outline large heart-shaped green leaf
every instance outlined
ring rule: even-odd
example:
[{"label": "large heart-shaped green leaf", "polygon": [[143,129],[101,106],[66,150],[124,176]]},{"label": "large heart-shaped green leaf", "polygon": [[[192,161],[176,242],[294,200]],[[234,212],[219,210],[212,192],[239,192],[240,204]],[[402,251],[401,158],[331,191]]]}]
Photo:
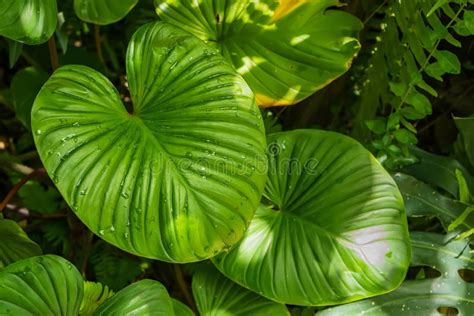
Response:
[{"label": "large heart-shaped green leaf", "polygon": [[403,201],[395,183],[373,156],[357,142],[345,136],[331,132],[312,130],[298,130],[269,135],[269,172],[265,192],[264,204],[258,210],[243,240],[227,254],[222,254],[213,259],[218,268],[231,279],[262,295],[279,302],[297,305],[329,305],[347,302],[384,293],[394,289],[401,283],[408,267],[410,256],[410,247]]},{"label": "large heart-shaped green leaf", "polygon": [[56,71],[42,88],[33,107],[32,120],[35,142],[44,165],[66,200],[82,221],[94,232],[107,241],[125,250],[139,255],[168,261],[189,262],[208,258],[236,243],[242,236],[258,205],[266,177],[265,139],[262,120],[251,91],[245,82],[222,57],[195,37],[169,24],[158,22],[142,26],[132,38],[127,55],[127,71],[134,110],[133,115],[127,112],[112,84],[102,74],[83,66],[65,66]]},{"label": "large heart-shaped green leaf", "polygon": [[120,20],[128,14],[138,2],[138,0],[119,0],[121,1],[113,0],[74,0],[74,7],[76,14],[81,20],[101,25],[111,24]]},{"label": "large heart-shaped green leaf", "polygon": [[289,312],[285,305],[273,302],[254,293],[244,288],[225,277],[218,271],[213,266],[201,268],[193,276],[192,287],[194,296],[200,315],[205,316],[244,316],[248,315],[257,316],[264,316],[268,315],[277,316],[289,316]]},{"label": "large heart-shaped green leaf", "polygon": [[256,94],[258,104],[262,106],[287,105],[300,101],[317,91],[348,70],[352,60],[359,50],[359,44],[356,37],[362,25],[358,19],[345,12],[327,9],[338,4],[338,0],[321,0],[317,1],[305,0],[294,1],[286,0],[198,0],[194,1],[184,0],[155,0],[158,15],[161,19],[174,24],[194,34],[212,46],[217,47],[220,51],[244,77]]},{"label": "large heart-shaped green leaf", "polygon": [[66,260],[60,257],[51,255],[35,257],[22,260],[12,264],[0,271],[0,315],[10,315],[14,316],[27,315],[77,315],[79,310],[83,295],[83,280],[80,274],[74,266]]},{"label": "large heart-shaped green leaf", "polygon": [[57,5],[56,0],[0,0],[0,12],[2,12],[2,16],[0,20],[0,35],[4,36],[13,40],[32,45],[44,43],[50,38],[56,29],[57,21]]},{"label": "large heart-shaped green leaf", "polygon": [[154,315],[173,316],[175,315],[171,299],[165,287],[159,282],[151,280],[142,280],[129,286],[117,293],[102,304],[98,308],[93,315],[128,315]]},{"label": "large heart-shaped green leaf", "polygon": [[17,223],[11,220],[0,219],[0,269],[16,261],[34,256],[42,255],[42,250],[36,243],[32,241]]}]

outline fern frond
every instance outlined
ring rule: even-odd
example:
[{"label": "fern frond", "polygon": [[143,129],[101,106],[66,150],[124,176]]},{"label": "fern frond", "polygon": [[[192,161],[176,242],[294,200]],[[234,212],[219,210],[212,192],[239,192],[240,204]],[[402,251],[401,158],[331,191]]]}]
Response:
[{"label": "fern frond", "polygon": [[119,251],[113,247],[102,241],[98,241],[94,246],[91,252],[90,263],[92,264],[96,279],[100,282],[107,285],[114,290],[119,290],[126,286],[137,278],[143,271],[146,267],[146,264],[143,269],[141,262],[125,256]]},{"label": "fern frond", "polygon": [[[378,21],[379,31],[370,33],[376,41],[371,53],[363,78],[355,87],[356,93],[360,96],[358,104],[353,135],[360,139],[372,138],[372,143],[380,158],[389,168],[411,163],[416,159],[409,154],[408,146],[417,143],[416,128],[413,122],[424,118],[432,113],[431,103],[427,95],[437,97],[437,90],[428,82],[433,79],[442,81],[445,74],[460,74],[461,65],[456,55],[449,51],[440,49],[440,44],[446,42],[458,48],[462,44],[453,36],[456,32],[460,35],[468,35],[465,28],[461,30],[464,15],[473,0],[457,0],[453,1],[435,0],[397,0],[391,2],[385,9],[385,18]],[[384,117],[375,118],[379,114]]]},{"label": "fern frond", "polygon": [[84,294],[83,299],[81,305],[79,314],[87,316],[92,315],[95,310],[109,298],[113,296],[114,292],[107,287],[107,286],[100,283],[84,281]]}]

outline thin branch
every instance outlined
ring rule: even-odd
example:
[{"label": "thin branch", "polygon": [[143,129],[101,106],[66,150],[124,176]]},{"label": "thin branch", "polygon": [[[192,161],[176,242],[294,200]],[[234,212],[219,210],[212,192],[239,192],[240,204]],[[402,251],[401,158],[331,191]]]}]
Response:
[{"label": "thin branch", "polygon": [[95,44],[97,53],[99,60],[104,67],[104,69],[108,74],[108,71],[106,63],[103,55],[102,44],[102,40],[100,30],[100,26],[96,24],[94,24],[94,32]]},{"label": "thin branch", "polygon": [[48,44],[50,56],[51,64],[53,72],[58,68],[59,68],[59,62],[56,43],[54,36],[55,35],[51,36],[49,40],[48,39]]},{"label": "thin branch", "polygon": [[364,21],[363,23],[364,25],[374,17],[375,15],[376,14],[387,4],[388,0],[384,0],[384,2],[379,5]]},{"label": "thin branch", "polygon": [[82,255],[80,267],[80,270],[83,276],[86,277],[87,267],[87,265],[91,248],[93,237],[93,233],[89,230],[87,230],[84,235],[85,242],[84,246],[82,250]]},{"label": "thin branch", "polygon": [[47,174],[44,168],[40,168],[35,170],[23,178],[10,190],[6,196],[2,201],[0,204],[0,213],[4,210],[7,205],[20,189],[29,181],[39,175]]},{"label": "thin branch", "polygon": [[196,306],[192,297],[190,293],[187,285],[184,279],[184,277],[181,268],[178,264],[173,264],[174,268],[178,285],[189,307],[197,314],[197,311]]}]

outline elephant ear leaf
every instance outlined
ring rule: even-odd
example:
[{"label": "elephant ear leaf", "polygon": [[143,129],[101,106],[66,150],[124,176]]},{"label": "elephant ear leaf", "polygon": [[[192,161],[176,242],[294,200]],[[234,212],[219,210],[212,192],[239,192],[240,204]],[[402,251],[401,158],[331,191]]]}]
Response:
[{"label": "elephant ear leaf", "polygon": [[347,71],[360,46],[356,37],[363,24],[352,15],[341,11],[327,9],[338,4],[338,0],[327,0],[313,1],[267,0],[261,1],[251,0],[223,1],[217,3],[205,0],[190,1],[186,0],[157,0],[155,3],[159,17],[165,21],[172,23],[194,34],[212,46],[216,46],[224,57],[234,65],[237,70],[245,79],[256,94],[258,105],[265,106],[292,105],[308,97]]},{"label": "elephant ear leaf", "polygon": [[83,295],[83,280],[78,270],[70,263],[61,257],[50,255],[34,257],[16,262],[12,264],[0,271],[0,315],[77,315],[80,307]]},{"label": "elephant ear leaf", "polygon": [[0,0],[0,12],[2,12],[2,17],[0,20],[0,35],[4,36],[13,40],[27,44],[34,45],[41,44],[47,41],[53,34],[57,25],[57,5],[56,0]]},{"label": "elephant ear leaf", "polygon": [[107,25],[118,21],[125,17],[135,6],[138,2],[138,0],[122,0],[118,1],[114,0],[74,0],[74,9],[78,17],[83,21],[101,25]]},{"label": "elephant ear leaf", "polygon": [[193,276],[192,287],[193,293],[200,315],[206,316],[221,315],[246,316],[244,315],[261,316],[271,315],[276,316],[289,316],[289,312],[285,305],[273,302],[259,295],[244,288],[225,277],[217,270],[211,266],[200,268]]},{"label": "elephant ear leaf", "polygon": [[263,202],[241,242],[229,252],[218,255],[212,260],[224,274],[236,282],[275,301],[293,305],[316,306],[339,304],[377,295],[393,290],[403,281],[410,259],[410,246],[403,200],[393,179],[364,147],[348,137],[332,132],[312,130],[297,130],[269,135],[269,171]]},{"label": "elephant ear leaf", "polygon": [[65,66],[56,71],[43,87],[35,101],[32,112],[32,125],[36,145],[45,167],[65,199],[83,222],[104,240],[129,252],[145,257],[177,262],[190,262],[206,259],[238,242],[242,236],[255,212],[264,187],[266,162],[266,142],[261,115],[255,103],[254,96],[247,84],[223,58],[197,38],[167,23],[157,22],[142,26],[131,39],[127,56],[127,71],[134,113],[128,113],[118,93],[109,80],[96,71],[84,66]]},{"label": "elephant ear leaf", "polygon": [[165,287],[159,282],[151,280],[142,280],[129,286],[115,294],[101,305],[98,308],[93,314],[94,316],[105,315],[154,315],[173,316],[175,315],[171,299]]},{"label": "elephant ear leaf", "polygon": [[41,248],[34,242],[33,242],[16,222],[11,220],[0,219],[0,268],[4,267],[19,260],[43,254]]}]

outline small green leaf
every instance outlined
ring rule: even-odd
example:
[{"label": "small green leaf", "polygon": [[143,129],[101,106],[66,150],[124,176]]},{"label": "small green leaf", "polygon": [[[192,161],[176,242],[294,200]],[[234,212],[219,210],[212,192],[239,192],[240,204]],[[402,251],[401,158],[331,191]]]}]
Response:
[{"label": "small green leaf", "polygon": [[431,104],[427,97],[413,89],[412,89],[406,99],[406,103],[407,103],[413,106],[416,111],[417,112],[421,115],[425,116],[430,115],[432,111]]},{"label": "small green leaf", "polygon": [[441,7],[449,2],[449,0],[437,0],[436,2],[430,10],[426,15],[428,17],[434,13],[437,10]]},{"label": "small green leaf", "polygon": [[392,82],[389,82],[390,91],[392,91],[395,95],[399,97],[403,97],[405,94],[408,88],[408,87],[405,82],[396,82],[390,81]]},{"label": "small green leaf", "polygon": [[[464,212],[451,223],[447,228],[448,232],[452,231],[458,227],[460,225],[465,222],[469,215],[470,216],[474,211],[474,206],[470,206],[466,208]],[[472,227],[468,232],[472,231],[473,229]]]},{"label": "small green leaf", "polygon": [[59,46],[60,46],[63,53],[63,54],[67,54],[69,36],[67,35],[63,29],[63,27],[65,23],[65,20],[64,13],[59,11],[57,20],[58,20],[57,24],[58,23],[55,34],[58,40]]},{"label": "small green leaf", "polygon": [[114,0],[74,0],[74,9],[78,17],[83,21],[93,23],[100,25],[105,25],[117,22],[126,16],[135,6],[138,2],[138,0],[122,0],[118,1]]},{"label": "small green leaf", "polygon": [[193,276],[192,287],[193,293],[200,315],[216,316],[220,315],[245,316],[249,315],[256,316],[265,316],[269,315],[276,316],[289,316],[289,313],[285,305],[273,302],[250,291],[233,282],[224,276],[212,266],[207,266],[197,271]]},{"label": "small green leaf", "polygon": [[78,270],[68,261],[60,257],[52,255],[45,255],[26,259],[14,263],[0,271],[0,315],[77,315],[82,301],[83,293],[83,280]]},{"label": "small green leaf", "polygon": [[404,118],[411,120],[418,120],[423,118],[427,115],[422,114],[417,111],[412,107],[402,107],[404,108],[400,109],[400,112]]},{"label": "small green leaf", "polygon": [[425,66],[425,71],[428,75],[437,80],[442,82],[443,80],[442,76],[446,73],[444,71],[441,67],[440,63],[437,60],[436,62],[429,64],[426,68]]},{"label": "small green leaf", "polygon": [[459,189],[459,200],[464,203],[470,203],[471,201],[471,194],[466,180],[461,170],[457,169],[455,171]]},{"label": "small green leaf", "polygon": [[0,219],[0,269],[10,264],[20,260],[35,256],[38,256],[42,254],[42,250],[36,243],[31,240],[23,230],[15,221],[3,219]]},{"label": "small green leaf", "polygon": [[384,119],[376,119],[374,120],[366,121],[366,124],[369,129],[376,134],[380,135],[386,132],[386,123]]},{"label": "small green leaf", "polygon": [[412,145],[416,144],[418,141],[417,137],[411,132],[405,129],[399,129],[393,132],[393,133],[396,139],[400,142],[405,144]]},{"label": "small green leaf", "polygon": [[461,71],[461,64],[456,54],[453,53],[449,51],[443,50],[436,50],[434,54],[435,57],[438,61],[440,67],[444,72],[452,74],[459,74]]},{"label": "small green leaf", "polygon": [[12,40],[6,40],[8,41],[9,53],[9,66],[11,70],[14,67],[22,53],[23,49],[23,44],[19,42]]},{"label": "small green leaf", "polygon": [[463,22],[464,20],[464,25],[469,32],[470,35],[474,35],[474,11],[472,10],[466,10],[465,12],[464,10]]},{"label": "small green leaf", "polygon": [[12,80],[11,87],[15,110],[17,118],[19,119],[28,130],[31,130],[31,110],[36,97],[41,88],[48,78],[48,74],[43,71],[33,67],[27,67],[16,73]]},{"label": "small green leaf", "polygon": [[128,286],[114,295],[99,306],[93,314],[95,316],[102,316],[113,315],[117,316],[138,315],[144,315],[142,314],[161,316],[175,316],[171,299],[165,287],[160,282],[151,280],[145,279]]},{"label": "small green leaf", "polygon": [[393,113],[391,114],[390,115],[388,119],[387,126],[388,131],[389,130],[396,129],[400,122],[400,119],[403,119],[403,117],[401,117],[399,113]]}]

